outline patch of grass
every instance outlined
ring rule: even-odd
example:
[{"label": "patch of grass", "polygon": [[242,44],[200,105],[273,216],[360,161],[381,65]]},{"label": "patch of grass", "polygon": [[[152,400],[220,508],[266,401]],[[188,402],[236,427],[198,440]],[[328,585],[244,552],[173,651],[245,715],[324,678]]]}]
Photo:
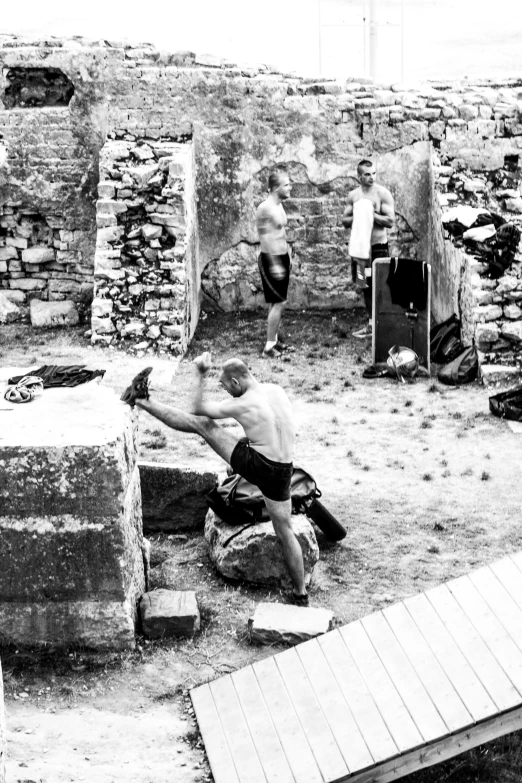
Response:
[{"label": "patch of grass", "polygon": [[344,388],[353,388],[353,385],[351,381],[347,380],[345,380],[343,384]]},{"label": "patch of grass", "polygon": [[428,547],[427,552],[431,554],[440,554],[440,548],[436,545],[432,545]]},{"label": "patch of grass", "polygon": [[399,409],[397,408],[392,408],[390,411],[390,413],[395,414],[399,413]]},{"label": "patch of grass", "polygon": [[473,475],[473,469],[469,467],[462,471],[460,475],[463,476],[469,476]]},{"label": "patch of grass", "polygon": [[444,478],[446,478],[450,476],[451,474],[450,470],[447,469],[443,471],[441,475]]},{"label": "patch of grass", "polygon": [[145,431],[146,437],[142,438],[141,445],[145,448],[153,450],[159,450],[165,448],[167,445],[167,438],[165,434],[162,430],[156,429],[155,430]]},{"label": "patch of grass", "polygon": [[431,474],[429,473],[424,473],[422,477],[422,480],[428,482],[433,480],[433,478]]},{"label": "patch of grass", "polygon": [[481,474],[480,478],[482,481],[486,481],[490,480],[491,476],[489,472],[485,471],[484,470]]},{"label": "patch of grass", "polygon": [[423,429],[427,429],[432,427],[431,421],[425,418],[421,423],[420,426]]},{"label": "patch of grass", "polygon": [[462,419],[463,417],[462,413],[458,411],[455,412],[451,414],[451,416],[453,419],[458,420]]},{"label": "patch of grass", "polygon": [[409,399],[407,399],[404,404],[404,407],[409,408],[407,407],[411,407],[413,405],[413,401]]}]

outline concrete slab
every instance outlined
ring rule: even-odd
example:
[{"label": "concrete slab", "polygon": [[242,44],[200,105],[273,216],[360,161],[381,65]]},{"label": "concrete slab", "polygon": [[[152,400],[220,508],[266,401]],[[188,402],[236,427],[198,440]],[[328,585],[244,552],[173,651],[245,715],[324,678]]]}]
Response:
[{"label": "concrete slab", "polygon": [[282,643],[294,645],[303,642],[332,630],[334,615],[332,611],[322,608],[303,608],[284,604],[263,602],[258,605],[253,616],[248,620],[248,628],[251,641],[260,644],[268,645]]},{"label": "concrete slab", "polygon": [[163,638],[183,636],[193,636],[200,628],[200,615],[195,591],[177,591],[165,589],[159,589],[144,594],[140,602],[140,611],[143,633],[150,638]]},{"label": "concrete slab", "polygon": [[507,423],[511,431],[516,434],[522,434],[522,422],[509,420],[506,420]]}]

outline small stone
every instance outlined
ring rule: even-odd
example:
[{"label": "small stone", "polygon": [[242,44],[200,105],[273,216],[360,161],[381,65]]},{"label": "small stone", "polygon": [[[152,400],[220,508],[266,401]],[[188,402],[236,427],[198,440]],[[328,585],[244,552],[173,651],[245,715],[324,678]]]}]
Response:
[{"label": "small stone", "polygon": [[145,240],[149,241],[155,239],[160,238],[162,234],[162,227],[158,225],[146,224],[141,227],[141,233]]},{"label": "small stone", "polygon": [[255,643],[268,645],[285,643],[295,645],[328,632],[332,629],[334,616],[332,611],[322,608],[307,608],[284,604],[263,602],[257,606],[253,617],[249,618],[248,625],[250,640]]},{"label": "small stone", "polygon": [[487,365],[483,364],[480,368],[481,375],[483,383],[486,387],[507,386],[519,380],[521,375],[520,368],[501,365]]},{"label": "small stone", "polygon": [[508,340],[515,343],[522,343],[522,321],[515,321],[515,322],[504,324],[501,331],[502,336]]},{"label": "small stone", "polygon": [[165,638],[183,636],[193,636],[200,628],[200,616],[195,591],[176,591],[164,589],[159,589],[144,594],[141,599],[139,607],[143,631],[148,638]]},{"label": "small stone", "polygon": [[518,320],[522,318],[522,310],[517,304],[513,303],[508,305],[504,306],[503,311],[505,317],[511,320]]},{"label": "small stone", "polygon": [[516,213],[522,213],[522,196],[517,198],[510,198],[506,199],[505,206],[505,210]]}]

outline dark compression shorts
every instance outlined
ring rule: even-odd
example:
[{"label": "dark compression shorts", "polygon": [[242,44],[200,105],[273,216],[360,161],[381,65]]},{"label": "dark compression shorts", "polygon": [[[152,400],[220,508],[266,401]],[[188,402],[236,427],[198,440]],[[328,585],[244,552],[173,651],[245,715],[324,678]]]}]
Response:
[{"label": "dark compression shorts", "polygon": [[385,258],[389,257],[389,247],[388,243],[378,243],[371,246],[371,259],[367,259],[362,262],[354,259],[352,261],[352,282],[358,284],[360,288],[371,288],[373,267],[373,261],[379,258]]},{"label": "dark compression shorts", "polygon": [[284,271],[284,275],[279,279],[273,277],[270,270],[270,256],[265,253],[260,253],[258,260],[258,264],[260,272],[265,300],[268,303],[277,303],[286,301],[290,276],[290,259],[288,254],[275,256]]},{"label": "dark compression shorts", "polygon": [[266,498],[276,501],[288,500],[291,496],[290,489],[293,470],[293,464],[273,461],[262,455],[250,446],[248,438],[243,438],[238,441],[231,455],[230,463],[233,470],[251,483],[257,486]]}]

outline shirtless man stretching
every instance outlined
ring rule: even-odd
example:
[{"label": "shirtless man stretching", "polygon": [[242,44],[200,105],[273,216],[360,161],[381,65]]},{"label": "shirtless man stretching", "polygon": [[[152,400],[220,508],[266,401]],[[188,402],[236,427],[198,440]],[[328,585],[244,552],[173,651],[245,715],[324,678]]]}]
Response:
[{"label": "shirtless man stretching", "polygon": [[286,238],[287,217],[282,204],[290,195],[292,187],[288,176],[283,169],[276,169],[270,174],[268,182],[269,195],[259,206],[256,212],[256,221],[260,244],[260,253],[258,261],[265,299],[268,305],[267,338],[263,353],[263,357],[278,358],[285,346],[278,332],[283,312],[286,306],[291,264],[289,247]]},{"label": "shirtless man stretching", "polygon": [[[388,189],[376,183],[376,168],[370,160],[362,160],[358,165],[357,170],[360,186],[349,192],[347,204],[342,221],[344,228],[350,228],[353,223],[354,203],[361,199],[369,199],[373,205],[373,227],[371,235],[371,258],[367,260],[366,279],[367,287],[363,288],[364,301],[369,317],[369,324],[363,328],[353,333],[357,337],[364,338],[372,335],[372,264],[375,259],[389,257],[389,252],[387,230],[393,226],[395,219],[394,202],[393,197]],[[352,261],[352,279],[356,283],[356,262]]]},{"label": "shirtless man stretching", "polygon": [[[291,406],[285,391],[276,384],[258,382],[241,359],[231,359],[223,364],[219,382],[232,398],[217,402],[203,400],[203,382],[212,365],[210,353],[206,352],[194,359],[197,380],[190,413],[149,399],[148,379],[151,367],[139,373],[122,396],[122,400],[132,406],[137,405],[174,430],[198,434],[238,473],[261,490],[293,583],[292,601],[299,606],[308,606],[302,551],[292,527],[291,513],[290,485],[293,469],[294,427]],[[238,439],[216,423],[214,419],[234,418],[243,427],[246,437]]]}]

